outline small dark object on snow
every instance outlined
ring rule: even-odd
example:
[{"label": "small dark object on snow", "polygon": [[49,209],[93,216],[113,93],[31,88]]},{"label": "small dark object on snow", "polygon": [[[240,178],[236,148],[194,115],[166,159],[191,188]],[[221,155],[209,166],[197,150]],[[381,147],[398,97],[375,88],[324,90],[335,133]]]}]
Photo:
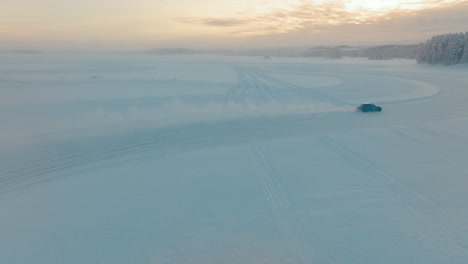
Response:
[{"label": "small dark object on snow", "polygon": [[357,111],[366,112],[372,112],[377,111],[375,112],[380,112],[382,111],[382,107],[381,106],[370,103],[362,103],[361,105],[357,106]]}]

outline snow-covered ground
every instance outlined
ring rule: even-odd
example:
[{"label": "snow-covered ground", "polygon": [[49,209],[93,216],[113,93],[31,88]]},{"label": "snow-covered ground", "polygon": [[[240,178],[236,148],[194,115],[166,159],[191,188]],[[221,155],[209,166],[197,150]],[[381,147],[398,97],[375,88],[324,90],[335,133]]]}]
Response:
[{"label": "snow-covered ground", "polygon": [[[297,58],[275,58],[268,60],[241,57],[157,56],[142,54],[76,54],[2,54],[0,65],[0,263],[16,264],[173,263],[274,263],[376,263],[395,264],[468,263],[468,67],[424,67],[408,60],[372,61],[361,59],[326,60]],[[357,113],[354,106],[364,101],[372,101],[383,106],[382,113]]]}]

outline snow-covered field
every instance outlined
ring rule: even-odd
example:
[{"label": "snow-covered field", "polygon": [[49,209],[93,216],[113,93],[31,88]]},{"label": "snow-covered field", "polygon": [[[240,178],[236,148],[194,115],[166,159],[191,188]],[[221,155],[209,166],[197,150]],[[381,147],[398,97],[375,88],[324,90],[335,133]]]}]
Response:
[{"label": "snow-covered field", "polygon": [[[0,264],[84,264],[105,263],[160,264],[318,263],[395,264],[468,263],[468,67],[423,67],[407,60],[371,61],[363,59],[324,60],[299,58],[275,58],[268,60],[241,57],[155,56],[140,54],[2,54],[0,65]],[[357,113],[354,106],[364,101],[372,101],[383,106],[382,113]]]}]

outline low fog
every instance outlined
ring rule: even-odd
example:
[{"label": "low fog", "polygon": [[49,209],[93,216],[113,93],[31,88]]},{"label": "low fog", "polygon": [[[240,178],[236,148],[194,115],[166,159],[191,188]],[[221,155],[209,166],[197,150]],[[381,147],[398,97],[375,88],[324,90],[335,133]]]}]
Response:
[{"label": "low fog", "polygon": [[177,263],[204,264],[300,264],[359,263],[468,264],[468,113],[468,0],[402,0],[381,2],[368,0],[212,1],[125,0],[41,1],[3,0],[0,12],[0,251],[0,263],[17,264],[173,264]]}]

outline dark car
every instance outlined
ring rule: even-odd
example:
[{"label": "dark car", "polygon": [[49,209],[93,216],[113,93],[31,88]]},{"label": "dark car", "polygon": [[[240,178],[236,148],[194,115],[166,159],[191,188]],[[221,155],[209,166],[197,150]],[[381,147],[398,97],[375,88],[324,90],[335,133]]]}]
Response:
[{"label": "dark car", "polygon": [[380,112],[382,111],[382,107],[381,106],[370,103],[362,103],[361,105],[357,106],[357,111],[366,112]]}]

